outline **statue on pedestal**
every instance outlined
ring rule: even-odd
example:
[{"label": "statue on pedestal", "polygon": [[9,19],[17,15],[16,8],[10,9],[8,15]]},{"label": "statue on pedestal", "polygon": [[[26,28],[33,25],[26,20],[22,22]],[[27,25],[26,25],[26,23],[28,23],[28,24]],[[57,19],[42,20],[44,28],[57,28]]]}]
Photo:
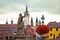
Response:
[{"label": "statue on pedestal", "polygon": [[21,34],[24,34],[24,29],[23,31],[24,24],[23,19],[24,15],[23,17],[21,13],[19,15],[18,22],[17,27],[18,25],[17,34],[23,35]]},{"label": "statue on pedestal", "polygon": [[15,37],[13,38],[16,40],[33,40],[29,33],[27,28],[23,28],[26,27],[24,25],[23,18],[26,16],[22,16],[21,12],[19,15],[18,22],[17,27],[18,25],[17,32],[17,33]]}]

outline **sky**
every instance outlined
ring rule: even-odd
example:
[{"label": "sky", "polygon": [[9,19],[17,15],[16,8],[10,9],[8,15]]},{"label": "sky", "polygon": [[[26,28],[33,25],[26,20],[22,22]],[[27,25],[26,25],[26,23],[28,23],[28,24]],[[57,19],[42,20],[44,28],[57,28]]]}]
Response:
[{"label": "sky", "polygon": [[43,14],[45,17],[45,24],[50,23],[48,22],[55,21],[60,22],[60,0],[0,0],[0,24],[2,24],[6,22],[7,19],[10,24],[10,22],[13,18],[14,23],[17,23],[18,18],[19,14],[20,13],[24,14],[24,13],[26,9],[25,9],[27,4],[28,7],[28,11],[29,10],[30,17],[34,17],[33,18],[35,22],[35,19],[37,16],[40,21],[42,19],[40,19]]}]

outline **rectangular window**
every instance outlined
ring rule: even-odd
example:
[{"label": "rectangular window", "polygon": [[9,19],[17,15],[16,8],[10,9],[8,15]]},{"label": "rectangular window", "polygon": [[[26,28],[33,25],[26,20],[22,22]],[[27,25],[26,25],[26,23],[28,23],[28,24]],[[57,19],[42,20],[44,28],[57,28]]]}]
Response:
[{"label": "rectangular window", "polygon": [[50,31],[52,31],[52,28],[50,28]]},{"label": "rectangular window", "polygon": [[58,31],[58,28],[56,28],[56,31]]},{"label": "rectangular window", "polygon": [[52,36],[52,33],[50,33],[50,36]]},{"label": "rectangular window", "polygon": [[55,34],[54,33],[53,38],[55,38]]}]

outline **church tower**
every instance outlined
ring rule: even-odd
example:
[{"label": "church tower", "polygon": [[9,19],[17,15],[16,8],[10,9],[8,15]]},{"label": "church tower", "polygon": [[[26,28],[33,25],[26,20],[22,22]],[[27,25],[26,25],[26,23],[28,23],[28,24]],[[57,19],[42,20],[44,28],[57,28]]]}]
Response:
[{"label": "church tower", "polygon": [[33,26],[33,18],[31,16],[31,26]]},{"label": "church tower", "polygon": [[26,11],[24,13],[24,22],[25,26],[29,25],[29,13],[27,5],[26,6]]},{"label": "church tower", "polygon": [[42,22],[42,25],[44,25],[44,22],[45,18],[43,14],[41,18]]}]

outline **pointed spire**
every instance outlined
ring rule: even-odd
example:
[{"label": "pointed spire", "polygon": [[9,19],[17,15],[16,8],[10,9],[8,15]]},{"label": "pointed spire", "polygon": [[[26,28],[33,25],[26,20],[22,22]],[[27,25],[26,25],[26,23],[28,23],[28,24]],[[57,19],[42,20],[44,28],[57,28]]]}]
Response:
[{"label": "pointed spire", "polygon": [[26,13],[28,13],[28,8],[26,4]]},{"label": "pointed spire", "polygon": [[25,13],[24,16],[28,15],[29,17],[29,14],[27,13],[29,13],[27,5],[26,6],[26,11],[23,13]]},{"label": "pointed spire", "polygon": [[31,16],[31,26],[33,26],[33,18]]},{"label": "pointed spire", "polygon": [[38,26],[38,18],[36,16],[36,26]]},{"label": "pointed spire", "polygon": [[8,20],[6,20],[6,24],[8,24]]},{"label": "pointed spire", "polygon": [[11,24],[13,24],[13,20],[11,20]]},{"label": "pointed spire", "polygon": [[39,25],[41,25],[41,21],[39,19]]},{"label": "pointed spire", "polygon": [[36,23],[38,23],[38,18],[36,16]]},{"label": "pointed spire", "polygon": [[31,22],[33,22],[33,18],[31,16]]}]

